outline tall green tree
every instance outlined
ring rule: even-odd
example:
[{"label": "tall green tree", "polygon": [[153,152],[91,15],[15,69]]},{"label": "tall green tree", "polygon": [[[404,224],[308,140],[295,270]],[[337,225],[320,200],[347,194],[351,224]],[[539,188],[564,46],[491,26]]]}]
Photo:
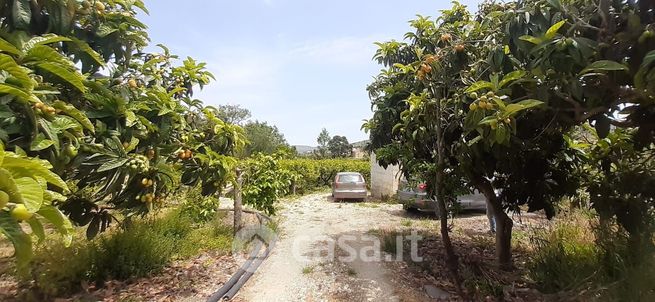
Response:
[{"label": "tall green tree", "polygon": [[27,223],[35,237],[44,238],[40,221],[49,221],[65,236],[71,219],[78,226],[86,227],[86,235],[90,238],[107,229],[110,223],[123,216],[132,219],[146,214],[164,202],[166,197],[178,190],[181,184],[201,187],[204,195],[215,194],[231,179],[236,160],[233,156],[245,144],[242,129],[216,118],[216,111],[193,98],[194,91],[210,83],[214,77],[205,69],[205,65],[190,58],[180,59],[161,44],[159,53],[148,53],[144,51],[148,41],[146,26],[136,18],[139,10],[148,13],[142,1],[0,1],[0,138],[2,142],[0,190],[8,194],[8,203],[0,192],[0,232],[14,243],[19,264],[24,264],[31,252],[31,237],[20,223]]},{"label": "tall green tree", "polygon": [[273,154],[280,148],[285,147],[289,147],[284,136],[275,125],[270,125],[266,122],[253,121],[255,122],[249,122],[243,126],[248,142],[245,149],[245,155],[248,156],[253,155],[256,153]]},{"label": "tall green tree", "polygon": [[329,140],[327,147],[332,157],[350,157],[352,153],[352,145],[350,144],[345,136],[336,135]]},{"label": "tall green tree", "polygon": [[329,132],[324,128],[323,127],[318,137],[317,140],[318,145],[317,154],[320,158],[323,158],[327,156],[329,151],[328,148],[328,143],[330,142],[331,138]]},{"label": "tall green tree", "polygon": [[251,112],[246,108],[241,107],[241,105],[226,104],[224,105],[219,105],[217,109],[218,113],[217,116],[222,120],[228,123],[232,124],[243,125],[251,116]]}]

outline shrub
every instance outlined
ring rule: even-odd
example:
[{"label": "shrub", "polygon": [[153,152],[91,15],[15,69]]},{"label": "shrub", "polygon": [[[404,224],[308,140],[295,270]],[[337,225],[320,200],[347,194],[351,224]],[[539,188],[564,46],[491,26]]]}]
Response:
[{"label": "shrub", "polygon": [[552,229],[538,231],[532,240],[535,250],[528,267],[530,276],[537,284],[541,290],[547,293],[551,293],[574,288],[595,274],[598,268],[597,250],[594,241],[593,233],[587,224],[578,217],[570,217],[558,221]]},{"label": "shrub", "polygon": [[[653,301],[655,297],[655,255],[652,250],[636,256],[629,243],[629,235],[614,222],[607,224],[591,224],[588,216],[577,212],[563,216],[551,229],[539,231],[533,239],[534,251],[528,264],[528,275],[536,282],[539,289],[545,293],[570,292],[577,296],[576,300],[583,299],[597,299],[611,301]],[[576,295],[587,295],[582,297]]]},{"label": "shrub", "polygon": [[175,238],[179,233],[175,230],[167,235],[167,234],[151,228],[152,223],[134,224],[130,229],[117,231],[109,236],[103,236],[100,240],[97,246],[98,250],[98,256],[95,260],[96,272],[97,270],[96,281],[100,282],[111,279],[124,280],[133,277],[142,277],[159,270],[165,266],[169,261],[176,247],[176,242]]},{"label": "shrub", "polygon": [[288,159],[284,160],[280,160],[280,165],[283,169],[288,170],[298,175],[295,183],[296,193],[305,193],[318,188],[330,186],[336,174],[340,172],[358,172],[362,174],[368,182],[370,179],[370,162],[365,160],[351,159]]},{"label": "shrub", "polygon": [[145,276],[158,271],[175,259],[183,259],[195,256],[203,251],[210,250],[229,251],[232,243],[232,232],[230,227],[224,225],[218,218],[210,223],[194,224],[191,217],[181,214],[176,210],[155,219],[137,221],[126,228],[110,231],[91,241],[76,240],[69,248],[59,243],[45,245],[37,250],[31,265],[35,291],[40,295],[47,297],[54,297],[79,291],[83,282],[95,282],[99,284],[111,279],[123,280]]},{"label": "shrub", "polygon": [[[82,240],[76,240],[70,247],[66,247],[61,241],[52,241],[35,250],[35,255],[30,264],[31,268],[31,278],[34,282],[34,286],[40,294],[51,297],[80,290],[81,280],[90,280],[94,279],[92,270],[97,251],[95,244]],[[23,279],[22,282],[27,283],[31,280]]]},{"label": "shrub", "polygon": [[196,187],[185,192],[184,200],[186,201],[182,204],[181,212],[185,215],[189,216],[196,222],[207,222],[216,216],[216,210],[220,204],[220,200],[214,196],[203,196],[200,191],[200,188]]}]

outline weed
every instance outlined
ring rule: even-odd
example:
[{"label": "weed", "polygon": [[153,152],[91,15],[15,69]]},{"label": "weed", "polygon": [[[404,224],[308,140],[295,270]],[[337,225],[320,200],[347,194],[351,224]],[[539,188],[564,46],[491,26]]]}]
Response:
[{"label": "weed", "polygon": [[347,271],[347,275],[353,277],[357,275],[357,271],[352,268],[348,268]]},{"label": "weed", "polygon": [[410,219],[405,218],[401,220],[401,225],[405,227],[409,227],[412,226],[412,222],[413,223],[411,219]]},{"label": "weed", "polygon": [[305,274],[312,274],[310,273],[314,272],[314,267],[312,266],[307,266],[303,268],[302,273]]}]

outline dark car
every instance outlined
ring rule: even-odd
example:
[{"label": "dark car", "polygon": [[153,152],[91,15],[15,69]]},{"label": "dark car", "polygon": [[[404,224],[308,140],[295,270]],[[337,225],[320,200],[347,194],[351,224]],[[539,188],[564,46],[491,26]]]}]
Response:
[{"label": "dark car", "polygon": [[[402,203],[405,210],[435,211],[436,207],[436,201],[427,197],[427,185],[424,183],[420,183],[413,185],[405,180],[401,180],[397,195],[398,200]],[[469,194],[458,196],[457,199],[460,209],[465,210],[486,210],[486,201],[485,196],[479,193],[474,194]]]}]

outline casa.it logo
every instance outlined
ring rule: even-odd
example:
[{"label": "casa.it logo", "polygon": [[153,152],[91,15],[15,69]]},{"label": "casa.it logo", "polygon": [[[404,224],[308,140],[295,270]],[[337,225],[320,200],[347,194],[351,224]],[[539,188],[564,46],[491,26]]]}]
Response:
[{"label": "casa.it logo", "polygon": [[[272,250],[278,238],[278,236],[276,232],[264,225],[258,226],[250,226],[240,229],[235,235],[232,246],[232,254],[237,263],[244,263],[248,261],[253,262],[261,262],[268,256],[268,252]],[[256,265],[249,265],[247,271],[251,268],[256,268]]]}]

